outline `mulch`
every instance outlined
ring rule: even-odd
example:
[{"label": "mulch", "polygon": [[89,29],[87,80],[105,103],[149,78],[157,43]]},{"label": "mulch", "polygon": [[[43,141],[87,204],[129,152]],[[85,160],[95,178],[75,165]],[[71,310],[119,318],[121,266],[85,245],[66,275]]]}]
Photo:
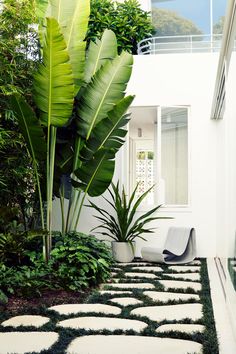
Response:
[{"label": "mulch", "polygon": [[66,303],[83,303],[88,296],[92,289],[89,289],[82,292],[69,291],[61,290],[47,290],[43,291],[40,297],[28,298],[19,297],[13,296],[8,298],[8,304],[4,307],[4,311],[13,313],[17,313],[20,311],[43,306],[49,307],[51,306],[58,305]]}]

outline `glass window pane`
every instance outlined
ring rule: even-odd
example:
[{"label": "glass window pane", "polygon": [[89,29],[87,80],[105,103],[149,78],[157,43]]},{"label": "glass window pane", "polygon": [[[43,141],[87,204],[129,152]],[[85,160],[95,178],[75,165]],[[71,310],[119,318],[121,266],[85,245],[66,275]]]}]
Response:
[{"label": "glass window pane", "polygon": [[[137,197],[141,196],[141,195],[155,183],[156,177],[156,158],[157,154],[155,150],[156,132],[156,123],[157,111],[156,107],[136,107],[131,109],[131,119],[129,127],[129,150],[130,156],[129,160],[130,164],[130,192],[133,191],[137,183],[139,183],[137,191]],[[154,190],[152,190],[144,201],[144,204],[151,205],[155,203],[155,199]]]},{"label": "glass window pane", "polygon": [[165,187],[165,205],[184,205],[188,204],[188,108],[172,107],[166,107],[161,109],[161,152],[162,156],[161,161],[161,172]]}]

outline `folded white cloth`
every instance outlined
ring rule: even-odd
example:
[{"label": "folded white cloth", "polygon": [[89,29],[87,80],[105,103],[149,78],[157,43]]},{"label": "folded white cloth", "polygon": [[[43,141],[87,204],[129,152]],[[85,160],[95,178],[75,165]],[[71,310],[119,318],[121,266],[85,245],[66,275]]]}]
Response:
[{"label": "folded white cloth", "polygon": [[194,260],[196,256],[196,234],[194,228],[178,227],[171,227],[168,232],[165,244],[163,249],[150,247],[146,247],[142,248],[141,252],[143,259],[150,262],[154,262],[172,264],[179,264],[188,263]]}]

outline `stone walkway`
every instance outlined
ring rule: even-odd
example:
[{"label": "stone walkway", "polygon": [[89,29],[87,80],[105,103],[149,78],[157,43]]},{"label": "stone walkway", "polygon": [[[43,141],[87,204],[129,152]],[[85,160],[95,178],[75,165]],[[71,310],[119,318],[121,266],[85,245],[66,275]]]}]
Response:
[{"label": "stone walkway", "polygon": [[[0,330],[0,354],[40,353],[40,351],[45,350],[52,354],[60,353],[73,354],[118,354],[122,353],[133,354],[154,354],[158,353],[167,354],[201,354],[203,350],[200,338],[205,329],[202,323],[202,306],[199,295],[202,285],[200,279],[201,261],[195,261],[187,266],[171,266],[150,264],[141,262],[118,264],[113,268],[112,278],[107,284],[103,284],[100,290],[91,296],[86,304],[68,304],[53,306],[49,308],[45,316],[27,315],[14,316],[1,323]],[[71,330],[72,336],[65,350],[53,349],[65,330]],[[56,315],[58,319],[54,325],[53,330],[49,331],[50,322]]]}]

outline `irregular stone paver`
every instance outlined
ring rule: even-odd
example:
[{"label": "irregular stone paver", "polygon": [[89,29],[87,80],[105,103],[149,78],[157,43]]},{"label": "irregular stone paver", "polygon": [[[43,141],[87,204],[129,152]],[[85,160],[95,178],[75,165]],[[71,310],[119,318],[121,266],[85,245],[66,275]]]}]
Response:
[{"label": "irregular stone paver", "polygon": [[143,336],[123,336],[113,335],[109,336],[99,335],[93,335],[91,336],[85,336],[74,339],[70,344],[66,352],[68,354],[118,354],[122,353],[135,354],[155,354],[159,353],[168,354],[202,354],[202,345],[196,342],[185,340],[166,338],[159,338]]},{"label": "irregular stone paver", "polygon": [[143,273],[138,273],[128,272],[124,274],[126,275],[124,276],[133,278],[135,277],[142,278],[152,279],[156,279],[158,278],[155,274]]},{"label": "irregular stone paver", "polygon": [[147,327],[146,323],[142,321],[119,318],[99,317],[79,317],[77,318],[69,319],[58,322],[58,326],[66,328],[78,329],[93,330],[108,330],[112,331],[117,330],[132,330],[140,332]]},{"label": "irregular stone paver", "polygon": [[139,266],[135,267],[131,267],[136,271],[137,270],[141,270],[149,272],[163,272],[163,269],[161,267],[143,266]]},{"label": "irregular stone paver", "polygon": [[146,290],[143,294],[149,297],[154,301],[168,302],[170,300],[177,300],[175,301],[184,300],[194,299],[198,301],[200,300],[200,299],[199,295],[191,294],[176,293],[166,292],[147,291]]},{"label": "irregular stone paver", "polygon": [[149,283],[124,283],[114,284],[110,283],[112,284],[104,284],[104,286],[107,286],[115,288],[126,289],[132,288],[133,289],[151,289],[156,287],[153,284]]},{"label": "irregular stone paver", "polygon": [[5,327],[6,326],[18,327],[19,326],[32,326],[38,328],[49,322],[51,320],[47,317],[46,317],[35,315],[23,315],[21,316],[16,316],[9,319],[3,322],[2,323],[1,325]]},{"label": "irregular stone paver", "polygon": [[129,262],[127,263],[119,263],[119,266],[140,266],[151,265],[150,263],[144,262]]},{"label": "irregular stone paver", "polygon": [[193,321],[198,320],[202,318],[202,305],[200,304],[178,304],[176,305],[153,306],[144,307],[140,307],[135,309],[131,311],[131,314],[137,315],[144,316],[148,317],[151,320],[159,322],[159,321],[168,320],[178,320],[176,321],[182,320],[186,318],[189,318],[193,320]]},{"label": "irregular stone paver", "polygon": [[191,262],[186,265],[201,265],[201,261],[199,260],[195,260]]},{"label": "irregular stone paver", "polygon": [[112,302],[118,304],[122,306],[127,306],[139,304],[142,304],[143,302],[135,298],[129,297],[125,297],[121,298],[114,298],[109,300]]},{"label": "irregular stone paver", "polygon": [[91,312],[109,314],[114,315],[118,315],[121,313],[121,309],[118,307],[108,305],[100,304],[65,304],[63,305],[58,305],[50,307],[49,310],[53,310],[57,312],[61,315],[66,315],[80,313],[87,313]]},{"label": "irregular stone paver", "polygon": [[111,272],[111,276],[114,277],[112,276],[117,276],[117,273],[115,272]]},{"label": "irregular stone paver", "polygon": [[190,271],[195,272],[199,272],[200,270],[200,266],[171,266],[167,269],[172,270],[179,272],[188,272]]},{"label": "irregular stone paver", "polygon": [[43,350],[47,350],[57,341],[59,337],[58,333],[52,332],[5,332],[0,334],[0,354],[24,354],[30,352],[40,353]]},{"label": "irregular stone paver", "polygon": [[156,329],[157,334],[159,332],[164,333],[162,332],[176,331],[184,333],[188,333],[191,334],[195,332],[199,332],[201,333],[203,332],[205,328],[203,325],[191,324],[165,324],[167,325],[162,325]]},{"label": "irregular stone paver", "polygon": [[190,288],[196,291],[200,291],[201,289],[201,283],[195,282],[178,281],[170,280],[159,280],[160,283],[164,286],[166,290],[175,288],[176,289],[185,289]]},{"label": "irregular stone paver", "polygon": [[102,290],[98,292],[102,295],[105,294],[116,295],[120,295],[120,294],[124,295],[128,294],[132,294],[132,291],[122,291],[116,290],[118,291],[112,290]]},{"label": "irregular stone paver", "polygon": [[163,273],[163,276],[168,276],[173,278],[178,279],[182,278],[186,280],[193,280],[200,281],[200,274],[198,273],[182,273],[178,274],[168,273]]}]

